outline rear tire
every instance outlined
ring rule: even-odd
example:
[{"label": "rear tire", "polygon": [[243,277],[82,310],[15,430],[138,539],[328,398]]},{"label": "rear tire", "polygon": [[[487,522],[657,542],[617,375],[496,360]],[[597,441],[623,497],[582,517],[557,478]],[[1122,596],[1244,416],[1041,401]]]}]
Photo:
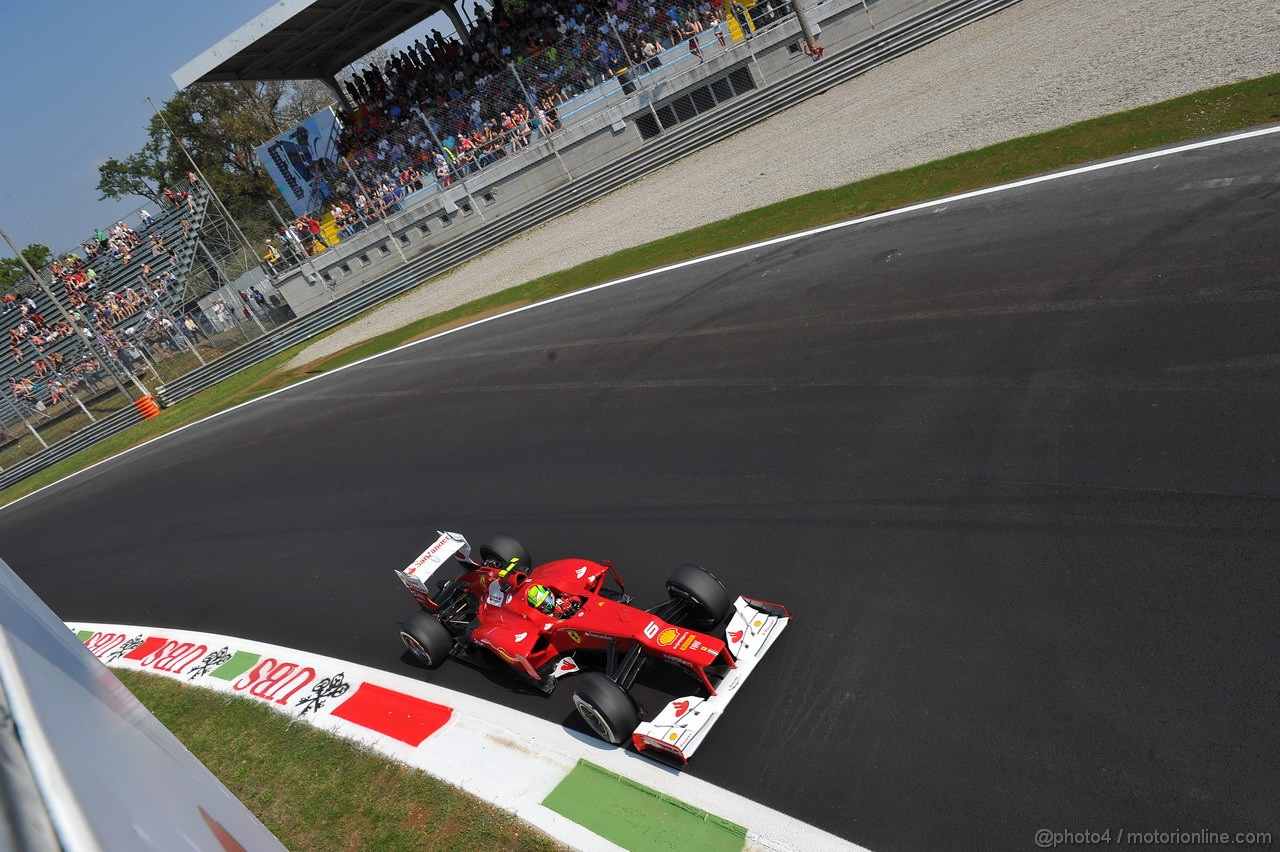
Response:
[{"label": "rear tire", "polygon": [[[528,552],[520,542],[510,535],[499,532],[491,536],[480,548],[481,561],[492,559],[496,560],[504,567],[510,566],[520,570],[528,571],[532,566],[531,560]],[[514,559],[516,564],[511,566]]]},{"label": "rear tire", "polygon": [[602,673],[594,672],[584,676],[576,687],[573,697],[576,709],[593,733],[607,742],[617,745],[625,744],[639,724],[639,712],[633,700],[626,690]]},{"label": "rear tire", "polygon": [[416,660],[428,668],[436,668],[448,659],[454,647],[454,639],[445,626],[434,616],[423,610],[412,615],[405,623],[400,632],[401,640]]},{"label": "rear tire", "polygon": [[687,563],[678,567],[668,580],[666,585],[669,597],[686,602],[690,618],[696,623],[709,629],[721,623],[730,612],[732,601],[724,587],[714,575],[699,566]]}]

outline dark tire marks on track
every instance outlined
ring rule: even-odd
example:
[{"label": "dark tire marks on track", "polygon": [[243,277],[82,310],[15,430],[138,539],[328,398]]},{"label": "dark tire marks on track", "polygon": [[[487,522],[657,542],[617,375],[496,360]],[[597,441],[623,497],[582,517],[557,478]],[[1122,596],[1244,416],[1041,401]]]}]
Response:
[{"label": "dark tire marks on track", "polygon": [[[426,674],[403,660],[395,629],[411,603],[390,572],[418,554],[438,526],[478,539],[499,528],[519,536],[538,560],[577,554],[615,559],[641,602],[659,597],[666,574],[685,559],[708,566],[737,590],[792,605],[797,620],[688,770],[876,850],[1028,849],[1037,829],[1277,830],[1276,819],[1280,516],[1280,253],[1275,238],[1278,143],[1262,139],[1080,176],[841,229],[548,305],[349,369],[188,430],[0,513],[4,558],[65,618],[176,626],[252,636],[434,680],[559,722],[571,714],[569,689],[545,700],[458,665]],[[642,699],[673,687],[647,674]]]}]

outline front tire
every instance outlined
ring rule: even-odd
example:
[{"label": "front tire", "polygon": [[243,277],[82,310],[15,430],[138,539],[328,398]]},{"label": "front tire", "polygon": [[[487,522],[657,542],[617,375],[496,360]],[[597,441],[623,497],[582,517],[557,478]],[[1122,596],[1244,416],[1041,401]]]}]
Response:
[{"label": "front tire", "polygon": [[678,567],[667,581],[666,588],[671,599],[684,601],[694,622],[709,629],[721,623],[729,613],[732,606],[732,600],[722,584],[714,575],[699,566],[685,563]]},{"label": "front tire", "polygon": [[423,610],[412,615],[405,623],[400,632],[401,640],[417,661],[428,668],[436,668],[448,659],[454,647],[454,639],[445,626],[434,616]]},{"label": "front tire", "polygon": [[622,745],[628,740],[640,721],[638,709],[627,691],[602,673],[594,672],[584,676],[575,690],[573,697],[576,709],[593,733],[605,741],[615,745]]}]

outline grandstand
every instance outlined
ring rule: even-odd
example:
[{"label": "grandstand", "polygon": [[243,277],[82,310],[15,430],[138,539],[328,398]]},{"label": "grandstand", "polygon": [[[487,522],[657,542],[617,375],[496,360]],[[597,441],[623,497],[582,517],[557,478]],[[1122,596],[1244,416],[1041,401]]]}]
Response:
[{"label": "grandstand", "polygon": [[[196,330],[187,329],[184,322],[199,294],[194,280],[208,274],[201,238],[210,209],[208,193],[186,183],[170,190],[173,201],[165,205],[159,216],[131,227],[120,221],[115,227],[122,234],[136,234],[133,246],[102,240],[103,247],[92,259],[63,257],[37,272],[93,344],[89,350],[44,291],[31,288],[26,295],[9,300],[0,321],[0,331],[7,341],[5,402],[0,407],[0,424],[6,437],[0,444],[6,463],[11,463],[25,437],[33,449],[38,439],[30,433],[51,430],[68,420],[90,421],[99,412],[126,405],[111,374],[159,377],[157,364],[187,353],[193,365],[204,360],[195,342],[211,343],[207,321]],[[81,243],[81,249],[98,247],[96,236]],[[105,237],[111,229],[97,232]]]},{"label": "grandstand", "polygon": [[[170,207],[144,234],[161,236],[161,250],[138,246],[130,262],[107,256],[95,260],[94,298],[73,306],[96,338],[88,348],[70,336],[18,344],[10,391],[0,409],[0,468],[13,464],[12,438],[27,428],[57,436],[60,421],[91,418],[94,405],[121,396],[109,382],[107,368],[163,386],[164,396],[205,361],[297,317],[322,310],[410,263],[417,266],[545,221],[544,202],[578,186],[608,183],[618,163],[683,149],[728,103],[808,70],[823,52],[808,40],[821,33],[829,51],[873,37],[876,28],[864,0],[815,0],[806,14],[821,25],[808,30],[788,0],[675,1],[665,7],[594,0],[568,8],[536,3],[520,16],[478,13],[473,21],[443,2],[390,2],[371,16],[360,0],[283,0],[172,75],[176,83],[266,79],[323,79],[333,87],[340,106],[336,151],[319,163],[291,131],[296,149],[276,148],[274,162],[301,163],[319,184],[314,210],[290,208],[300,232],[288,238],[288,221],[274,209],[254,218],[252,233],[280,232],[280,244],[256,253],[218,199],[191,191],[192,207]],[[396,54],[382,68],[366,67],[342,87],[335,76],[341,68],[439,11],[455,21],[456,38],[433,33]],[[875,0],[879,22],[907,19],[946,0]],[[43,296],[35,296],[34,312],[55,315]],[[22,321],[7,313],[0,324],[8,332]]]},{"label": "grandstand", "polygon": [[[570,7],[538,2],[517,13],[477,8],[473,19],[445,3],[392,4],[372,17],[354,0],[290,0],[275,5],[172,75],[179,87],[202,82],[267,79],[323,79],[339,101],[337,142],[317,146],[315,134],[284,134],[271,144],[272,160],[296,198],[320,199],[317,209],[292,211],[322,222],[327,243],[339,242],[338,250],[304,256],[282,239],[281,257],[304,261],[274,282],[297,316],[314,311],[408,260],[502,217],[684,123],[764,84],[760,52],[781,39],[794,39],[796,17],[789,0],[730,0],[718,3],[678,0],[663,5],[594,0]],[[393,36],[420,25],[436,12],[448,14],[458,33],[448,38],[435,31],[395,53],[380,67],[366,66],[341,84],[337,73]],[[847,12],[862,0],[825,0],[825,15]],[[806,59],[797,42],[785,60]]]}]

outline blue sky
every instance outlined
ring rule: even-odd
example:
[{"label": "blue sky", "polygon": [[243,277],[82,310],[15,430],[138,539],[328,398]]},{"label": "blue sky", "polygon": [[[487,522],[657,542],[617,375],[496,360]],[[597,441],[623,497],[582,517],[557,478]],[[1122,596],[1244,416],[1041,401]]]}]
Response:
[{"label": "blue sky", "polygon": [[[62,251],[89,237],[96,227],[111,223],[136,209],[143,200],[97,201],[98,165],[111,156],[123,158],[142,147],[151,110],[148,95],[159,105],[175,92],[171,73],[273,4],[270,0],[238,0],[154,2],[119,0],[108,4],[49,0],[26,2],[2,0],[0,8],[0,224],[20,247],[37,241]],[[0,242],[0,253],[9,254]]]}]

